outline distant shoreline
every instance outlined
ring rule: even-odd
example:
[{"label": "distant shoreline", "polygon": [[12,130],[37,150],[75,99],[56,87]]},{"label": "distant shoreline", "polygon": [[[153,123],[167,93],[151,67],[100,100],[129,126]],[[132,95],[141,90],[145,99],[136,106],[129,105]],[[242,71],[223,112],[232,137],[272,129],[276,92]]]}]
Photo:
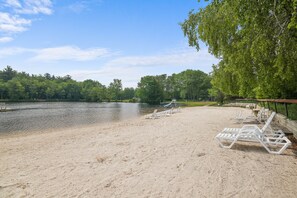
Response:
[{"label": "distant shoreline", "polygon": [[78,100],[66,100],[62,99],[64,100],[58,99],[55,100],[51,99],[53,100],[41,99],[37,99],[35,100],[0,100],[0,103],[14,103],[31,102],[78,102],[95,103],[111,102],[115,102],[130,103],[140,103],[138,102],[131,102],[126,100],[112,101],[102,101],[98,102],[100,101],[94,102],[94,101]]}]

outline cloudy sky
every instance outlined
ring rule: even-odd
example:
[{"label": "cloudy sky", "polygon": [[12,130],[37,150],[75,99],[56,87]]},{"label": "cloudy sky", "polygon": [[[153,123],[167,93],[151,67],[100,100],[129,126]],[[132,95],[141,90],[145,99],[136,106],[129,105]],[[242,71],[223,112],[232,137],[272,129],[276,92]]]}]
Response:
[{"label": "cloudy sky", "polygon": [[81,81],[87,79],[97,80],[103,84],[107,85],[115,78],[122,79],[123,87],[136,86],[141,76],[150,75],[178,73],[186,69],[199,69],[205,72],[210,73],[212,64],[219,62],[213,56],[209,54],[206,46],[202,44],[202,48],[198,53],[194,48],[188,47],[187,40],[184,36],[178,23],[185,20],[190,10],[205,6],[205,2],[198,4],[196,0],[68,0],[0,0],[0,70],[9,65],[19,71],[24,71],[31,74],[40,74],[49,73],[62,76],[69,74],[76,80]]}]

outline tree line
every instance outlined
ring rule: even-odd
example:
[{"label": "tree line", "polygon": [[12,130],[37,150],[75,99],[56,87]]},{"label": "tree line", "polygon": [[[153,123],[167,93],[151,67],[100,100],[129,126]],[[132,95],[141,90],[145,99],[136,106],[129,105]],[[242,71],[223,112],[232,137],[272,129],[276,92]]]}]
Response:
[{"label": "tree line", "polygon": [[47,73],[43,75],[30,75],[24,72],[18,72],[14,70],[9,66],[0,71],[0,99],[16,101],[25,100],[55,100],[78,101],[96,102],[107,101],[113,101],[132,99],[135,94],[135,88],[122,88],[121,80],[115,78],[107,87],[101,84],[100,82],[88,79],[82,82],[78,82],[74,80],[68,75],[62,77],[51,75]]},{"label": "tree line", "polygon": [[196,12],[191,10],[187,19],[180,25],[189,41],[189,45],[196,47],[199,51],[199,40],[205,42],[209,47],[209,51],[221,61],[218,64],[213,66],[212,81],[213,89],[209,92],[218,97],[237,97],[260,98],[297,98],[297,0],[265,0],[257,1],[235,0],[212,0],[206,7]]},{"label": "tree line", "polygon": [[209,75],[201,71],[197,70],[187,70],[180,73],[169,76],[165,75],[150,76],[146,76],[142,77],[138,85],[136,92],[138,97],[144,102],[152,104],[159,104],[161,101],[174,99],[191,100],[195,101],[210,100],[208,91],[211,87],[210,79],[211,80]]},{"label": "tree line", "polygon": [[82,82],[75,81],[68,75],[62,77],[52,75],[47,73],[43,75],[33,75],[23,72],[18,72],[8,66],[0,71],[0,100],[23,101],[47,100],[72,101],[84,101],[91,102],[114,101],[130,100],[131,102],[139,101],[151,104],[158,104],[165,100],[177,99],[202,101],[200,100],[209,100],[209,95],[208,91],[211,87],[211,77],[207,74],[198,70],[187,70],[177,74],[168,75],[146,76],[142,77],[136,88],[123,88],[121,80],[115,79],[107,86],[101,84],[100,82],[88,79]]}]

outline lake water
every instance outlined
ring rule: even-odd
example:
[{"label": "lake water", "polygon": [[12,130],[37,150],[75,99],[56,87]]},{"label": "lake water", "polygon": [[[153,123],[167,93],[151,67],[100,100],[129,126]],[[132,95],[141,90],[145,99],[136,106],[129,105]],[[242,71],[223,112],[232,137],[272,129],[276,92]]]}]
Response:
[{"label": "lake water", "polygon": [[0,134],[15,133],[37,131],[41,132],[49,129],[62,128],[102,123],[113,122],[141,116],[152,112],[154,108],[145,104],[129,103],[94,103],[72,102],[39,102],[37,103],[7,103],[5,106],[10,109],[14,109],[14,111],[4,112],[0,112]]}]

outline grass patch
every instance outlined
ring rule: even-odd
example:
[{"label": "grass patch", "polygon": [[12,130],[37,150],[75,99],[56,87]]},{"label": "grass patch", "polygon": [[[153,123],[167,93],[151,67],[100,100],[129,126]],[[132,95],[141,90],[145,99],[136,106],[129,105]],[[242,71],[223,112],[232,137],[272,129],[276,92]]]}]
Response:
[{"label": "grass patch", "polygon": [[[286,116],[286,113],[285,104],[279,103],[275,103],[277,104],[270,102],[269,103],[269,109],[277,112],[278,113],[282,114]],[[288,118],[292,120],[297,120],[297,104],[287,104],[288,114]],[[264,107],[267,108],[268,108],[268,103],[266,102]],[[264,105],[260,103],[259,103],[259,105]]]},{"label": "grass patch", "polygon": [[190,107],[205,106],[216,106],[217,104],[217,102],[205,101],[178,101],[177,103],[181,106]]}]

